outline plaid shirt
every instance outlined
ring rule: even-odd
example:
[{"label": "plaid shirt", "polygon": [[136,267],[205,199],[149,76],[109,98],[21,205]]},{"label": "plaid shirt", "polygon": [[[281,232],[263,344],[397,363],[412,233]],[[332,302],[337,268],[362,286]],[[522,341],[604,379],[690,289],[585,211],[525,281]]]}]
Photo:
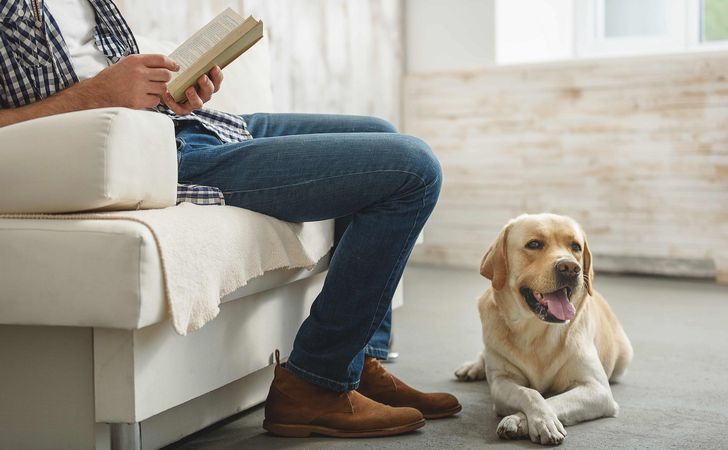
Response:
[{"label": "plaid shirt", "polygon": [[218,189],[207,186],[195,185],[186,185],[178,184],[177,189],[177,203],[188,202],[200,205],[225,205],[225,201],[222,192]]},{"label": "plaid shirt", "polygon": [[[42,10],[35,13],[31,0],[0,0],[0,108],[15,108],[43,99],[71,86],[79,81],[72,65],[70,56],[58,25],[41,0],[37,1]],[[95,44],[113,64],[126,55],[139,52],[135,38],[113,0],[89,0],[96,14]],[[178,116],[161,104],[156,111],[169,115],[176,121],[195,120],[217,135],[223,143],[238,142],[252,138],[242,117],[208,109],[200,109],[187,116]],[[219,189],[211,187],[178,185],[178,202],[187,201],[202,204],[224,204],[224,198]]]}]

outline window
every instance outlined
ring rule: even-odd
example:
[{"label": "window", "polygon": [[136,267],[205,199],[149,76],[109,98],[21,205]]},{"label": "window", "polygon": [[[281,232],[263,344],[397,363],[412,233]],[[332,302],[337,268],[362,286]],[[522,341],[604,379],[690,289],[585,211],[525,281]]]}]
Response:
[{"label": "window", "polygon": [[728,0],[593,0],[579,1],[574,2],[576,22],[575,35],[575,56],[579,57],[629,55],[651,53],[680,52],[690,50],[707,50],[713,48],[728,48]]},{"label": "window", "polygon": [[686,46],[686,0],[588,0],[575,2],[577,20],[576,37],[576,56],[599,56],[624,55],[651,52],[663,52],[678,51]]},{"label": "window", "polygon": [[728,0],[495,0],[495,50],[496,62],[500,64],[521,63],[587,57],[613,56],[710,50],[728,50]]},{"label": "window", "polygon": [[602,27],[601,34],[607,38],[613,38],[643,36],[664,36],[670,33],[670,22],[668,8],[664,8],[663,0],[643,0],[636,2],[632,0],[604,0],[598,4],[601,9],[599,14],[602,18],[597,25]]},{"label": "window", "polygon": [[710,42],[728,40],[728,0],[702,0],[700,7],[700,38],[702,42]]}]

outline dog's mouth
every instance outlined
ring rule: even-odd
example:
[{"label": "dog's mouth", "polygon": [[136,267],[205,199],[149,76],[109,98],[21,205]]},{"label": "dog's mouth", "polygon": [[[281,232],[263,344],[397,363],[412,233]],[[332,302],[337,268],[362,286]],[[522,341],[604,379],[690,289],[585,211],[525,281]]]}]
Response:
[{"label": "dog's mouth", "polygon": [[575,314],[575,309],[570,299],[573,290],[569,287],[563,287],[549,293],[541,293],[535,292],[531,289],[523,287],[520,291],[530,309],[542,320],[546,322],[557,323],[563,323],[574,318]]}]

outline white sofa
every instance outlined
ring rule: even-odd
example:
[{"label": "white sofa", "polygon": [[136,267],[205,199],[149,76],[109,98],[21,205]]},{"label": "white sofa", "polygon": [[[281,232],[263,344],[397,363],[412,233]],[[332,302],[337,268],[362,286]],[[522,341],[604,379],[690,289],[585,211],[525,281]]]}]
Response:
[{"label": "white sofa", "polygon": [[[272,374],[272,352],[278,347],[287,356],[297,330],[322,284],[329,259],[322,259],[313,270],[283,269],[268,272],[223,298],[219,316],[199,330],[183,337],[174,332],[166,313],[160,257],[149,229],[133,221],[69,221],[38,218],[0,218],[0,449],[157,449],[264,400]],[[176,157],[172,121],[158,114],[109,108],[62,115],[0,128],[0,213],[58,213],[94,209],[163,208],[174,203],[176,183]],[[271,110],[267,44],[263,41],[226,71],[226,82],[213,107],[234,112]],[[397,291],[395,303],[401,303],[401,291]]]}]

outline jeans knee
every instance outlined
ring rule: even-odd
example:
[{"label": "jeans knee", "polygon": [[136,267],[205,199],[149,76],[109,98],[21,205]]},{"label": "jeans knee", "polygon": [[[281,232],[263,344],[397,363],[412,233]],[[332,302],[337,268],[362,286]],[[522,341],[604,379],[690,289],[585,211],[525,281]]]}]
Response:
[{"label": "jeans knee", "polygon": [[428,186],[434,191],[439,193],[442,183],[442,171],[440,163],[436,156],[428,144],[419,138],[412,136],[405,136],[408,141],[408,151],[415,164],[417,172],[424,182],[426,186]]},{"label": "jeans knee", "polygon": [[398,131],[396,127],[388,121],[384,119],[377,117],[370,116],[366,118],[366,125],[367,131],[371,132],[392,133],[397,133]]},{"label": "jeans knee", "polygon": [[395,144],[394,158],[399,169],[408,174],[409,182],[402,187],[412,192],[417,191],[424,193],[424,200],[429,210],[433,209],[438,199],[442,185],[442,170],[439,162],[429,145],[422,140],[414,136],[397,134],[393,139]]},{"label": "jeans knee", "polygon": [[427,179],[429,188],[428,191],[428,199],[433,209],[437,202],[442,188],[443,178],[441,166],[438,160],[432,151],[430,150],[427,163],[428,165],[428,175]]}]

